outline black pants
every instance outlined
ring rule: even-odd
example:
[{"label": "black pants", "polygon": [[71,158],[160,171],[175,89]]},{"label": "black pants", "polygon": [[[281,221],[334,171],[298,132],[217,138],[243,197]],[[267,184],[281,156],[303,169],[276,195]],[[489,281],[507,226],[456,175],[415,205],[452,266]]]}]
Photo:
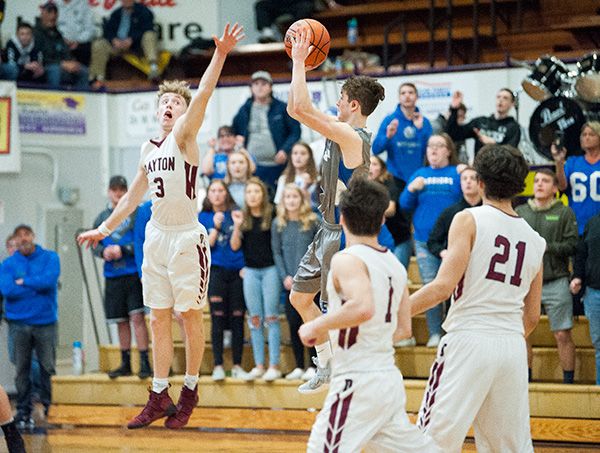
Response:
[{"label": "black pants", "polygon": [[314,9],[314,0],[260,0],[255,3],[255,13],[257,28],[260,31],[271,26],[278,17],[284,14],[291,14],[294,21],[302,18],[306,18],[310,17]]},{"label": "black pants", "polygon": [[242,280],[238,270],[227,269],[219,266],[211,266],[210,282],[208,291],[212,325],[211,330],[211,337],[215,366],[223,365],[223,332],[226,327],[230,327],[232,332],[232,352],[234,365],[240,365],[242,360],[244,333],[244,318],[245,304],[243,292]]},{"label": "black pants", "polygon": [[[305,348],[300,339],[298,333],[299,328],[303,324],[303,320],[291,303],[289,299],[289,292],[286,292],[286,301],[285,306],[286,316],[290,331],[291,343],[296,364],[296,368],[305,369]],[[310,356],[316,356],[316,352],[314,348],[310,348],[309,351]],[[315,304],[318,306],[318,295],[317,295]],[[313,365],[309,363],[309,367]]]}]

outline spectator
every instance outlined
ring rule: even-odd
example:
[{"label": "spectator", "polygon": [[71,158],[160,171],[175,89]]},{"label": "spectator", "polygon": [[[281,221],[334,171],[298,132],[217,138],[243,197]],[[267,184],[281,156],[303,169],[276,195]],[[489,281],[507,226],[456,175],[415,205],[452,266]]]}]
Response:
[{"label": "spectator", "polygon": [[[130,322],[132,323],[140,356],[140,369],[138,375],[141,379],[146,379],[152,375],[148,357],[148,335],[144,312],[142,288],[136,265],[134,251],[134,228],[135,216],[130,216],[124,221],[111,234],[100,241],[94,252],[99,257],[104,258],[105,294],[104,306],[107,323],[117,323],[121,356],[121,365],[108,373],[110,379],[131,375],[131,333]],[[108,191],[109,206],[99,214],[94,223],[94,229],[110,216],[119,201],[127,192],[127,182],[123,176],[114,176],[110,179]]]},{"label": "spectator", "polygon": [[247,154],[241,153],[233,153],[228,157],[227,166],[227,173],[224,181],[228,184],[228,189],[237,206],[242,209],[245,207],[245,188],[248,181],[252,176],[251,165],[251,159]]},{"label": "spectator", "polygon": [[514,107],[515,101],[515,97],[512,91],[507,88],[501,88],[496,95],[496,109],[495,113],[487,117],[481,116],[475,118],[466,124],[459,124],[458,110],[463,102],[463,95],[459,90],[453,93],[451,104],[451,113],[446,126],[446,132],[451,136],[454,141],[459,142],[466,140],[468,138],[475,138],[475,144],[474,153],[477,154],[481,147],[487,144],[506,144],[517,147],[520,140],[520,126],[512,116],[509,116],[510,110]]},{"label": "spectator", "polygon": [[88,88],[88,68],[77,61],[73,58],[67,45],[57,27],[58,11],[56,4],[49,1],[40,6],[40,17],[34,29],[34,35],[35,41],[40,47],[42,51],[47,83],[52,88],[56,89],[60,88],[61,84],[72,85],[78,89],[83,90]]},{"label": "spectator", "polygon": [[460,172],[460,182],[462,194],[462,199],[444,210],[437,219],[427,241],[427,246],[429,250],[433,255],[443,259],[446,253],[448,244],[448,235],[451,223],[456,214],[467,208],[478,206],[482,204],[476,171],[471,167],[467,167]]},{"label": "spectator", "polygon": [[103,37],[94,41],[92,44],[90,70],[90,78],[93,88],[99,88],[103,85],[106,78],[106,68],[110,57],[132,51],[137,53],[141,50],[150,65],[149,80],[156,80],[160,76],[157,61],[158,52],[157,35],[153,28],[154,17],[152,11],[141,3],[135,2],[135,0],[121,0],[121,6],[113,11],[104,25]]},{"label": "spectator", "polygon": [[551,150],[556,166],[559,190],[566,191],[569,201],[569,205],[574,211],[577,220],[579,236],[583,234],[586,224],[595,214],[600,213],[600,186],[597,182],[600,177],[600,121],[588,121],[582,126],[580,137],[580,144],[584,154],[577,156],[573,155],[566,159],[567,150],[563,148],[559,150],[553,144]]},{"label": "spectator", "polygon": [[[271,248],[271,227],[273,215],[273,209],[268,199],[268,192],[264,183],[257,178],[251,178],[246,185],[244,211],[232,211],[234,226],[230,244],[232,251],[243,250],[245,263],[243,283],[243,290],[249,317],[249,323],[255,366],[249,373],[248,379],[262,378],[267,381],[272,381],[281,377],[279,366],[280,358],[280,337],[279,306],[281,284]],[[264,339],[263,326],[268,327],[269,369],[265,371]]]},{"label": "spectator", "polygon": [[141,280],[142,275],[142,266],[144,253],[143,252],[143,247],[145,240],[145,234],[146,226],[151,216],[151,208],[152,204],[150,199],[138,206],[136,212],[133,230],[134,240],[134,255],[137,271]]},{"label": "spectator", "polygon": [[214,365],[212,376],[213,381],[221,381],[225,379],[225,371],[223,367],[223,345],[224,331],[227,325],[232,329],[232,344],[233,367],[231,371],[231,377],[250,381],[249,373],[245,372],[241,366],[242,362],[244,335],[244,319],[245,305],[242,280],[240,273],[244,265],[244,256],[241,250],[233,251],[230,244],[234,228],[232,217],[232,210],[236,208],[233,200],[224,181],[215,178],[208,186],[207,193],[199,219],[209,233],[208,237],[211,248],[211,266],[208,293],[211,316],[211,339],[213,347]]},{"label": "spectator", "polygon": [[15,420],[19,428],[33,428],[31,390],[32,383],[30,376],[32,351],[36,353],[40,364],[41,386],[40,398],[47,415],[51,400],[51,377],[55,372],[55,363],[58,311],[57,295],[60,266],[59,258],[56,252],[44,249],[34,242],[35,236],[31,227],[27,225],[18,225],[13,232],[18,244],[18,251],[4,261],[0,275],[0,291],[5,297],[6,318],[9,324],[9,333],[14,341],[16,365],[17,411]]},{"label": "spectator", "polygon": [[85,66],[89,66],[91,55],[91,45],[92,41],[96,36],[96,28],[94,22],[94,16],[88,0],[56,0],[55,2],[59,12],[57,26],[63,37],[74,58]]},{"label": "spectator", "polygon": [[[460,200],[461,196],[459,170],[457,166],[456,150],[450,137],[446,133],[430,136],[427,147],[426,166],[416,171],[411,177],[407,186],[402,193],[400,199],[401,208],[407,210],[414,211],[414,232],[416,255],[420,276],[424,284],[431,282],[436,276],[440,263],[440,258],[432,254],[427,247],[427,240],[436,220],[445,208]],[[429,335],[427,347],[437,347],[442,333],[441,329],[443,310],[440,304],[426,312],[426,316]]]},{"label": "spectator", "polygon": [[[371,156],[370,161],[369,178],[383,184],[387,189],[390,196],[390,200],[388,208],[385,213],[386,221],[385,226],[391,235],[393,242],[391,249],[395,250],[397,248],[400,253],[395,255],[407,269],[412,252],[412,247],[403,247],[402,244],[406,243],[411,244],[411,228],[406,216],[402,214],[398,206],[398,201],[400,193],[392,175],[387,170],[386,163],[378,156]],[[385,229],[381,228],[380,235],[385,234]],[[404,342],[408,340],[401,340]]]},{"label": "spectator", "polygon": [[[432,132],[435,134],[443,132],[446,132],[448,120],[452,112],[451,113],[451,107],[444,113],[438,114],[437,118],[431,122],[432,126]],[[458,161],[465,164],[472,164],[474,157],[468,155],[465,140],[461,141],[455,141],[455,145],[457,149]],[[467,110],[466,106],[462,103],[460,103],[457,108],[457,114],[456,121],[458,125],[462,125],[465,123]]]},{"label": "spectator", "polygon": [[233,127],[236,134],[244,136],[246,148],[257,164],[256,171],[256,176],[266,183],[270,189],[274,190],[276,182],[283,170],[292,147],[300,138],[300,123],[289,116],[286,110],[287,107],[285,103],[273,97],[271,75],[265,71],[257,71],[251,75],[251,96],[240,108],[233,119]]},{"label": "spectator", "polygon": [[17,27],[16,35],[8,41],[5,51],[5,63],[2,64],[2,78],[10,80],[44,82],[44,78],[45,72],[43,64],[43,54],[39,44],[35,40],[33,34],[33,28],[29,23],[21,22]]},{"label": "spectator", "polygon": [[309,201],[312,210],[318,207],[318,174],[316,165],[311,147],[306,142],[298,142],[293,145],[290,157],[283,173],[279,178],[277,182],[277,188],[274,199],[275,203],[279,204],[282,198],[284,188],[287,184],[294,183],[301,189],[306,200]]},{"label": "spectator", "polygon": [[24,442],[19,432],[12,413],[11,405],[5,390],[1,385],[0,387],[0,426],[4,434],[5,440],[9,453],[26,453]]},{"label": "spectator", "polygon": [[[290,331],[291,340],[296,366],[293,371],[285,375],[286,379],[300,379],[309,380],[316,370],[312,367],[305,370],[305,351],[298,334],[298,330],[302,324],[302,319],[296,310],[289,301],[289,293],[292,287],[293,279],[302,258],[307,249],[312,242],[319,226],[317,216],[312,210],[301,188],[293,183],[287,183],[281,193],[281,200],[277,206],[277,215],[271,227],[271,243],[275,264],[286,295],[285,309]],[[317,353],[313,351],[312,356]]]},{"label": "spectator", "polygon": [[288,20],[285,21],[291,23],[299,19],[311,17],[315,7],[314,0],[259,0],[255,2],[255,13],[256,25],[260,34],[259,43],[266,43],[275,42],[281,40],[280,32],[276,24],[277,20],[283,16]]},{"label": "spectator", "polygon": [[583,298],[584,303],[585,315],[588,318],[590,335],[595,351],[596,385],[600,385],[600,214],[595,214],[588,222],[585,227],[583,235],[580,239],[577,250],[573,268],[573,279],[571,280],[570,287],[572,293],[577,294],[585,287],[585,292]]},{"label": "spectator", "polygon": [[[233,128],[227,125],[219,127],[217,135],[217,139],[211,138],[209,141],[209,149],[204,157],[202,161],[202,173],[211,179],[225,179],[227,170],[227,163],[229,155],[235,151],[237,151],[248,154],[243,145],[243,137],[235,135]],[[252,159],[249,159],[250,167],[252,174],[256,167]]]},{"label": "spectator", "polygon": [[[546,249],[544,254],[543,273],[542,303],[550,322],[550,328],[556,340],[560,362],[563,372],[563,383],[573,384],[574,380],[575,354],[575,346],[572,339],[571,332],[573,325],[573,306],[572,299],[569,289],[569,260],[575,253],[578,236],[576,219],[572,210],[555,197],[558,191],[558,180],[554,172],[545,168],[537,171],[534,178],[534,196],[527,203],[517,207],[516,212],[526,220],[528,224],[546,240]],[[530,341],[527,339],[529,376],[531,381],[532,350]]]},{"label": "spectator", "polygon": [[[372,149],[375,156],[387,151],[387,168],[394,178],[398,193],[402,193],[408,180],[415,171],[423,166],[428,140],[432,133],[432,128],[428,119],[423,116],[416,105],[418,98],[418,92],[416,86],[412,83],[402,83],[399,88],[399,103],[395,111],[384,119],[373,142]],[[395,247],[394,253],[403,265],[407,268],[413,247],[412,240],[408,238]],[[397,216],[392,223],[395,229],[401,228],[410,223],[410,218],[398,211]]]}]

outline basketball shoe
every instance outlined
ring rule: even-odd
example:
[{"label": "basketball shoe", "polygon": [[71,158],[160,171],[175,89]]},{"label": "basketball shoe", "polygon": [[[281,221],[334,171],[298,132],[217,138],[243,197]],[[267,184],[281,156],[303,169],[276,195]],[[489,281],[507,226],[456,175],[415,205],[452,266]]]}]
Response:
[{"label": "basketball shoe", "polygon": [[158,394],[149,388],[149,399],[141,413],[129,422],[127,426],[128,429],[136,429],[144,427],[161,418],[175,414],[177,410],[173,402],[168,393],[168,387]]},{"label": "basketball shoe", "polygon": [[196,406],[199,400],[198,393],[198,385],[191,391],[187,386],[183,385],[179,399],[176,408],[176,413],[169,416],[165,422],[165,426],[170,429],[179,429],[184,427],[188,422],[193,410]]},{"label": "basketball shoe", "polygon": [[312,358],[313,363],[316,367],[316,372],[312,378],[298,387],[298,392],[305,394],[309,394],[316,393],[324,391],[328,389],[331,375],[331,365],[329,360],[328,364],[324,367],[320,367],[317,356]]}]

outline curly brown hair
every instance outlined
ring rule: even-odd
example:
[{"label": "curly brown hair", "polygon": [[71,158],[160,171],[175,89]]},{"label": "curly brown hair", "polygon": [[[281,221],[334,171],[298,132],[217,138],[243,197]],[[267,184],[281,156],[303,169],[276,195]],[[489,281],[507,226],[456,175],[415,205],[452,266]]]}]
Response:
[{"label": "curly brown hair", "polygon": [[186,102],[186,104],[188,107],[192,97],[192,94],[188,82],[184,81],[176,80],[170,81],[165,81],[159,85],[159,89],[157,93],[157,103],[164,94],[169,93],[173,93],[182,96]]},{"label": "curly brown hair", "polygon": [[362,115],[367,116],[371,114],[375,109],[380,101],[382,101],[385,97],[385,89],[377,80],[367,76],[353,76],[346,80],[341,89],[342,92],[347,94],[348,101],[357,100],[360,105]]},{"label": "curly brown hair", "polygon": [[525,179],[529,171],[528,165],[520,151],[516,148],[510,145],[504,145],[494,144],[483,146],[477,154],[474,161],[474,167],[477,172],[479,178],[485,185],[485,194],[487,198],[496,200],[511,199],[525,189]]}]

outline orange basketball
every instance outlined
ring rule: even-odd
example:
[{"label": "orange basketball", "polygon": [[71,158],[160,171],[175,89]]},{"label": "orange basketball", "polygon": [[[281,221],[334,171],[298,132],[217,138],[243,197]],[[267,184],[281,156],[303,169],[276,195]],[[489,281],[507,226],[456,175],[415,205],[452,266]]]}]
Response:
[{"label": "orange basketball", "polygon": [[328,30],[319,21],[312,19],[300,19],[292,24],[287,30],[284,41],[287,54],[291,59],[291,54],[293,39],[300,28],[308,28],[311,32],[311,44],[314,48],[306,59],[305,64],[306,70],[311,70],[316,68],[324,62],[327,57],[330,46],[330,36]]}]

